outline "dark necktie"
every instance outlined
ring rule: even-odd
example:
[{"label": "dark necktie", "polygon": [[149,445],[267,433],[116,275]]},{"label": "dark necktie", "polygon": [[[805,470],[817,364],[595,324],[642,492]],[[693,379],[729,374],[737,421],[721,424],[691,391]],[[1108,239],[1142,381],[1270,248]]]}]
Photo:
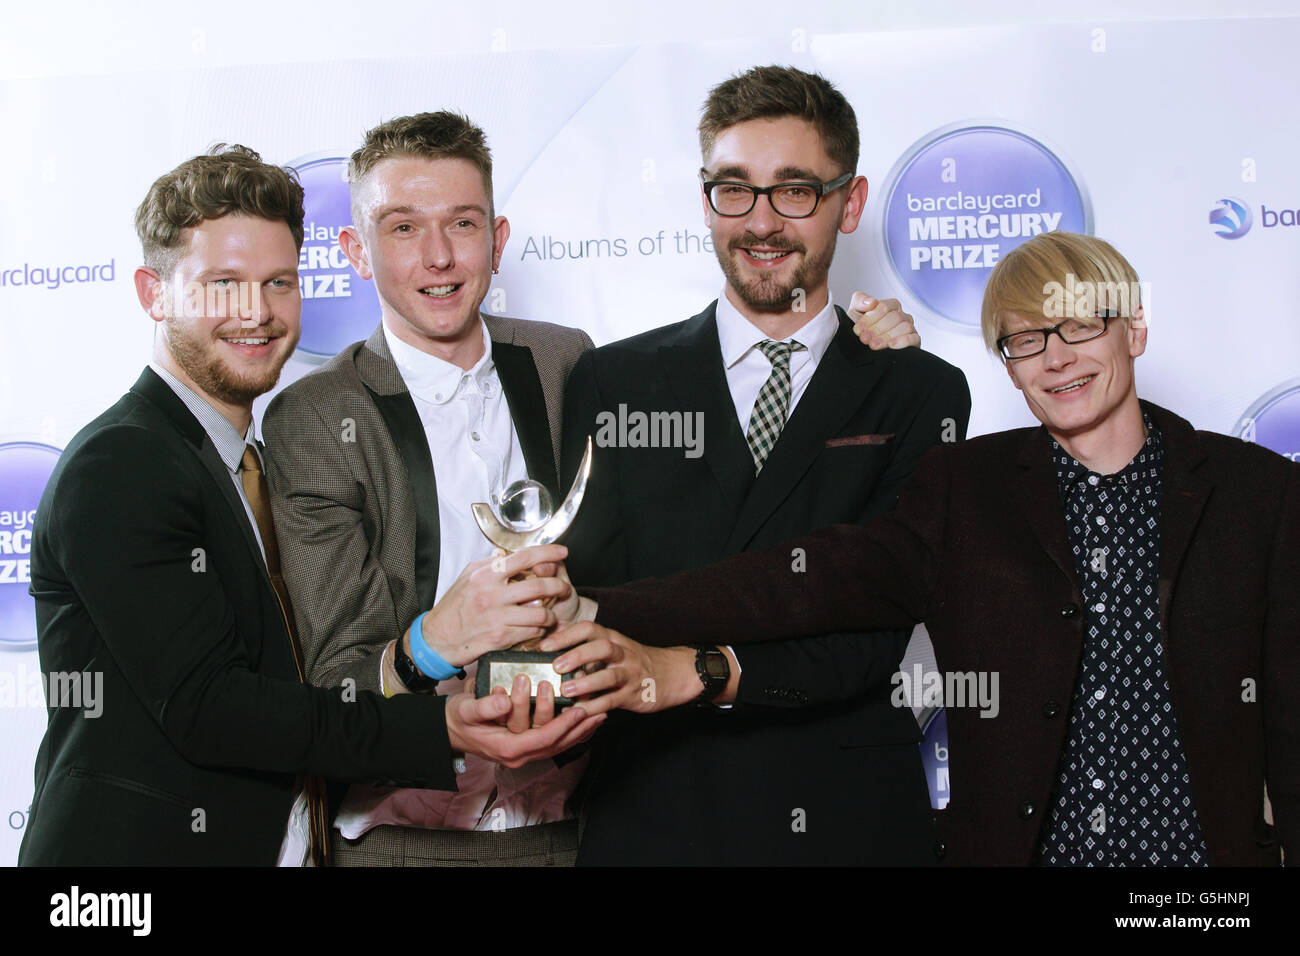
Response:
[{"label": "dark necktie", "polygon": [[[291,603],[281,573],[278,547],[270,507],[266,480],[260,466],[260,460],[252,445],[246,445],[240,468],[241,482],[255,519],[264,549],[267,572],[280,606],[299,679],[306,682],[302,654],[295,633]],[[304,774],[302,782],[309,813],[311,858],[315,866],[328,866],[330,862],[329,843],[329,823],[324,781],[320,777]]]}]

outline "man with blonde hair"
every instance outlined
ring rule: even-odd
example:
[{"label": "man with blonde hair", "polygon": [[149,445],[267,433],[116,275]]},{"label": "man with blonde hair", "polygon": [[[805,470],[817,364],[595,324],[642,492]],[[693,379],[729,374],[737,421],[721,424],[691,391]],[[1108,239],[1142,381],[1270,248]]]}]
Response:
[{"label": "man with blonde hair", "polygon": [[[568,672],[593,657],[608,627],[646,643],[710,641],[738,643],[926,621],[943,676],[998,675],[997,715],[949,705],[951,803],[942,815],[936,853],[948,863],[1022,865],[1269,865],[1300,852],[1300,581],[1300,467],[1261,447],[1205,431],[1137,396],[1133,362],[1145,350],[1147,331],[1140,305],[1121,315],[1110,292],[1106,309],[1076,305],[1109,284],[1136,283],[1136,273],[1113,247],[1099,239],[1057,232],[1036,237],[1005,256],[989,279],[983,309],[984,332],[1042,427],[1009,431],[938,447],[926,456],[894,512],[865,526],[838,526],[704,569],[617,589],[585,591],[578,623],[542,646],[574,646],[556,664]],[[582,695],[596,678],[587,675],[563,691]],[[806,553],[806,570],[790,566],[794,548]],[[1266,786],[1276,824],[1266,823]]]}]

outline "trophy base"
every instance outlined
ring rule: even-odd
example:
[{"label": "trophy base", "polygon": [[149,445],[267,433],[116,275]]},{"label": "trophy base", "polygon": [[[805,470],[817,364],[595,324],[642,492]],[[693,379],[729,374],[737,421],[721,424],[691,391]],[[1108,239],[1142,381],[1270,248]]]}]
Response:
[{"label": "trophy base", "polygon": [[523,675],[529,678],[532,698],[535,704],[537,688],[542,680],[548,681],[555,690],[555,704],[557,708],[575,703],[573,699],[560,696],[558,688],[574,674],[558,675],[552,665],[561,654],[553,652],[506,650],[489,652],[478,658],[475,691],[478,698],[486,696],[492,692],[493,687],[501,686],[509,693],[517,676]]}]

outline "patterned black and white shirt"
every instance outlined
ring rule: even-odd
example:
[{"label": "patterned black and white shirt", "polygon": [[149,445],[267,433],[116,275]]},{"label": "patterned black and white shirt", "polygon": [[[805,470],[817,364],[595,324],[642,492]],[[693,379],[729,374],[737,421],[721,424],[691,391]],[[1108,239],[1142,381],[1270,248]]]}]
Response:
[{"label": "patterned black and white shirt", "polygon": [[1091,472],[1053,440],[1052,451],[1072,550],[1085,604],[1086,637],[1070,712],[1067,740],[1061,758],[1052,812],[1045,822],[1037,860],[1044,865],[1098,865],[1205,866],[1209,860],[1193,803],[1185,757],[1178,734],[1164,659],[1157,592],[1163,473],[1163,445],[1159,431],[1145,414],[1148,437],[1138,455],[1121,471],[1108,477]]}]

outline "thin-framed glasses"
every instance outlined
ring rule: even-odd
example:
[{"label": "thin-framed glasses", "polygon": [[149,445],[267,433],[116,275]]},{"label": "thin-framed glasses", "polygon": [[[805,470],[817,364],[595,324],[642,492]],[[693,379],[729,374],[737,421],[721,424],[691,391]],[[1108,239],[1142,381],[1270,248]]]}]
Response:
[{"label": "thin-framed glasses", "polygon": [[1049,328],[1020,331],[999,338],[996,342],[1000,354],[1007,360],[1016,360],[1034,356],[1046,350],[1048,336],[1055,333],[1067,344],[1078,344],[1105,335],[1110,320],[1117,317],[1115,313],[1103,311],[1096,315],[1101,321],[1100,325],[1076,318],[1070,318]]},{"label": "thin-framed glasses", "polygon": [[822,196],[851,181],[853,173],[846,173],[828,182],[785,182],[766,187],[758,187],[739,181],[710,181],[705,179],[706,170],[700,169],[700,175],[703,188],[711,209],[720,216],[735,217],[747,215],[754,207],[759,196],[767,195],[775,212],[786,218],[805,218],[815,214]]}]

